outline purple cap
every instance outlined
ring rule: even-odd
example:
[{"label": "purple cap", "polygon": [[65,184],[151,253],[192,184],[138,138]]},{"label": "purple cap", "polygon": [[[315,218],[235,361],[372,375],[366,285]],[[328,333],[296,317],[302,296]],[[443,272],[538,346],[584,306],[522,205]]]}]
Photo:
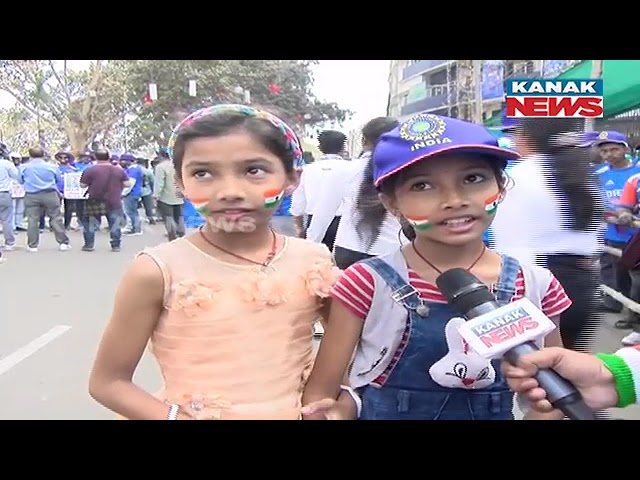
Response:
[{"label": "purple cap", "polygon": [[449,153],[467,153],[488,156],[504,162],[520,158],[520,155],[512,150],[500,147],[497,138],[488,131],[484,126],[452,118],[430,114],[418,114],[393,130],[382,135],[376,146],[373,154],[374,166],[374,183],[376,187],[386,179],[420,160],[440,154]]},{"label": "purple cap", "polygon": [[120,160],[122,161],[126,161],[135,162],[136,160],[136,156],[131,153],[125,152],[120,156]]},{"label": "purple cap", "polygon": [[615,131],[604,131],[599,134],[597,138],[592,144],[596,146],[601,145],[607,143],[613,143],[623,145],[628,148],[628,144],[625,136],[623,133]]},{"label": "purple cap", "polygon": [[515,117],[508,117],[506,108],[501,111],[501,127],[499,127],[499,130],[506,132],[515,130],[519,123],[519,119]]},{"label": "purple cap", "polygon": [[582,147],[591,147],[594,143],[599,137],[599,132],[595,131],[589,131],[587,132],[583,132],[582,137],[582,142],[577,146]]}]

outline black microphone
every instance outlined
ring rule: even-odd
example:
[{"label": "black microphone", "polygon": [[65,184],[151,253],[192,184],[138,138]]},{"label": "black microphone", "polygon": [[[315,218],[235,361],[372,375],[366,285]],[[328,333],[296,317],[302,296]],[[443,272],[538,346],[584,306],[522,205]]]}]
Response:
[{"label": "black microphone", "polygon": [[[447,299],[448,303],[468,320],[478,317],[496,310],[500,307],[486,285],[465,269],[456,268],[444,272],[436,279],[436,283],[441,292]],[[572,420],[596,420],[594,413],[585,403],[579,391],[567,380],[551,369],[539,369],[535,377],[539,384],[546,392],[548,401],[557,409],[561,411]],[[512,348],[503,355],[506,360],[515,365],[520,357],[538,350],[537,346],[531,340]]]}]

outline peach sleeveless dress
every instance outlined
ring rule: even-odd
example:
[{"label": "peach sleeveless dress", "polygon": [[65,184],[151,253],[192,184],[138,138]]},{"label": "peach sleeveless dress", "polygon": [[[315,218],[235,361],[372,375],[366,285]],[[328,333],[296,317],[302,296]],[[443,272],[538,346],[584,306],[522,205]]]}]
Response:
[{"label": "peach sleeveless dress", "polygon": [[319,317],[318,310],[340,272],[334,265],[329,251],[324,245],[286,236],[285,245],[269,267],[235,265],[213,258],[184,238],[144,250],[139,254],[151,257],[162,270],[165,282],[165,309],[150,340],[149,348],[159,363],[165,387],[158,395],[163,400],[181,405],[198,419],[300,419],[301,394],[313,363],[312,341],[314,324]]}]

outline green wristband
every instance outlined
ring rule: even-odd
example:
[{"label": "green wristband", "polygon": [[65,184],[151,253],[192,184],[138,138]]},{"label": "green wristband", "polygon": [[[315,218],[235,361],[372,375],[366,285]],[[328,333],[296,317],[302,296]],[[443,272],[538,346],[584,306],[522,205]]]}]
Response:
[{"label": "green wristband", "polygon": [[614,376],[615,386],[618,396],[617,408],[623,408],[636,403],[636,394],[634,384],[632,371],[624,360],[616,355],[599,353],[595,355],[602,361],[605,366]]}]

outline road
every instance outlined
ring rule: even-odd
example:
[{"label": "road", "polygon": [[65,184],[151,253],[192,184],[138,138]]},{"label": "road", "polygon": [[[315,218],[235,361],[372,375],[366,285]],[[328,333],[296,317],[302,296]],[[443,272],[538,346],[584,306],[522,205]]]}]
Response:
[{"label": "road", "polygon": [[[40,251],[36,253],[28,253],[22,249],[6,253],[7,262],[0,265],[0,392],[0,419],[111,419],[116,416],[93,401],[87,393],[87,380],[99,338],[110,313],[117,282],[125,267],[140,249],[165,241],[161,225],[146,227],[145,235],[124,238],[122,252],[113,253],[109,250],[107,232],[99,232],[95,252],[81,252],[81,235],[76,232],[71,233],[72,251],[58,252],[51,233],[43,234]],[[137,383],[150,391],[157,391],[161,385],[159,372],[152,358],[146,354],[134,378]],[[612,328],[616,315],[608,315],[597,342],[595,351],[613,351],[620,346],[619,342],[625,332]],[[640,419],[640,407],[622,410],[612,409],[614,418]],[[18,244],[24,244],[24,234],[19,234]]]}]

